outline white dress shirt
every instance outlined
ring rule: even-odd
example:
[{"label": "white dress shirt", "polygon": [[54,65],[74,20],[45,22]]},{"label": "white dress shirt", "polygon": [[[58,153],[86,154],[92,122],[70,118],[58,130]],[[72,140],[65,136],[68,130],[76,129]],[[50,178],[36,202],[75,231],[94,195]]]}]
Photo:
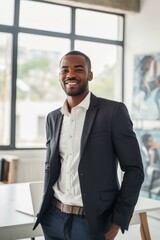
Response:
[{"label": "white dress shirt", "polygon": [[78,172],[78,169],[80,157],[80,149],[81,139],[86,112],[89,107],[90,101],[90,93],[88,93],[84,100],[78,105],[72,108],[70,113],[67,107],[67,103],[65,102],[61,110],[62,114],[64,114],[60,137],[59,149],[59,153],[61,157],[61,170],[60,175],[58,180],[53,187],[55,193],[55,197],[63,203],[65,204],[79,206],[83,206],[80,188]]}]

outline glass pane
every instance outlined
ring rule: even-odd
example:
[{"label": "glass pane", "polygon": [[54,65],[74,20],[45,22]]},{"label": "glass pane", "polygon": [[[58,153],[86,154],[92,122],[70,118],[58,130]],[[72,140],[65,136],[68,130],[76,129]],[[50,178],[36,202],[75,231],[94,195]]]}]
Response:
[{"label": "glass pane", "polygon": [[14,4],[14,0],[0,0],[0,24],[7,25],[13,25],[13,18]]},{"label": "glass pane", "polygon": [[10,143],[10,112],[11,98],[10,94],[11,80],[11,54],[12,42],[12,38],[11,34],[0,33],[0,145],[9,145]]},{"label": "glass pane", "polygon": [[71,11],[70,7],[59,6],[57,5],[45,3],[31,1],[21,0],[20,3],[20,26],[25,27],[44,30],[54,31],[59,32],[70,33],[71,25]]},{"label": "glass pane", "polygon": [[100,12],[85,10],[77,9],[76,12],[76,34],[81,35],[85,35],[90,37],[94,37],[107,39],[118,40],[122,40],[123,36],[122,26],[123,22],[123,18],[120,16]]},{"label": "glass pane", "polygon": [[61,88],[58,78],[58,67],[59,61],[62,55],[68,51],[70,47],[70,42],[68,39],[64,39],[49,37],[26,34],[19,34],[18,61],[17,93],[17,102],[16,113],[17,117],[16,132],[17,133],[16,140],[16,147],[45,147],[45,118],[48,113],[56,108],[61,106],[65,98],[63,90]]},{"label": "glass pane", "polygon": [[92,62],[92,69],[94,76],[93,80],[90,83],[90,90],[98,96],[115,100],[121,100],[121,93],[122,85],[121,87],[122,65],[122,48],[118,46],[90,42],[80,41],[75,41],[75,48],[78,50],[82,51],[87,54],[90,58]]}]

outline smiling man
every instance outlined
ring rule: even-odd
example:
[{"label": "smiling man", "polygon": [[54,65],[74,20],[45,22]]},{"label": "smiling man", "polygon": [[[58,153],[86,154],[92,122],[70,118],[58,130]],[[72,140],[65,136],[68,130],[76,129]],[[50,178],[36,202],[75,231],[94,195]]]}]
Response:
[{"label": "smiling man", "polygon": [[[60,66],[59,81],[67,96],[67,98],[62,108],[56,110],[48,114],[46,125],[47,137],[47,153],[45,165],[44,195],[41,207],[35,227],[40,223],[46,240],[111,240],[115,239],[120,228],[123,232],[128,229],[129,223],[133,213],[144,177],[142,162],[139,147],[126,106],[123,103],[97,97],[89,91],[89,83],[93,78],[93,74],[91,70],[91,61],[84,53],[77,51],[71,51],[64,55],[60,62]],[[118,184],[117,168],[118,161],[124,174],[123,180],[121,186]]]},{"label": "smiling man", "polygon": [[89,62],[88,64],[84,62],[84,56],[79,55],[78,59],[76,55],[66,55],[66,57],[61,60],[60,65],[60,72],[59,77],[61,84],[62,87],[66,93],[68,97],[67,100],[68,107],[71,108],[75,106],[81,102],[86,96],[89,92],[88,81],[91,81],[93,78],[93,74],[91,71]]}]

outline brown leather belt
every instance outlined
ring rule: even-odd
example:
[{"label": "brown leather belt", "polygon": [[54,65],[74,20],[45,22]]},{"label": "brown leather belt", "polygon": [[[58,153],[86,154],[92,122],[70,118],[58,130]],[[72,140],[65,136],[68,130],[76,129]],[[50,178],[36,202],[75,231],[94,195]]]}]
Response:
[{"label": "brown leather belt", "polygon": [[62,213],[63,212],[69,214],[73,214],[83,216],[81,215],[85,215],[84,210],[84,208],[83,207],[68,205],[64,204],[57,200],[54,200],[54,204],[56,208],[60,209]]}]

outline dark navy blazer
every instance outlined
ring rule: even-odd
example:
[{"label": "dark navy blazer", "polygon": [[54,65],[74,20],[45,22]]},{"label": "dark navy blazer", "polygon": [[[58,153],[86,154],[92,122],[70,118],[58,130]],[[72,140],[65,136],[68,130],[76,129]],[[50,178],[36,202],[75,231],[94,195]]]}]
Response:
[{"label": "dark navy blazer", "polygon": [[[80,154],[80,161],[78,171],[83,203],[87,221],[93,233],[97,235],[106,233],[112,222],[120,225],[122,230],[127,230],[136,204],[144,177],[143,167],[139,147],[136,136],[133,130],[132,123],[126,107],[123,103],[95,97],[92,93],[89,109],[87,111],[82,134]],[[47,208],[51,203],[54,194],[52,187],[59,177],[61,166],[59,152],[59,139],[63,116],[59,108],[58,109],[48,114],[46,123],[47,141],[47,153],[45,167],[44,194],[42,204],[34,228],[40,223]],[[119,184],[117,174],[117,165],[119,161],[121,169],[124,173],[122,183]]]}]

